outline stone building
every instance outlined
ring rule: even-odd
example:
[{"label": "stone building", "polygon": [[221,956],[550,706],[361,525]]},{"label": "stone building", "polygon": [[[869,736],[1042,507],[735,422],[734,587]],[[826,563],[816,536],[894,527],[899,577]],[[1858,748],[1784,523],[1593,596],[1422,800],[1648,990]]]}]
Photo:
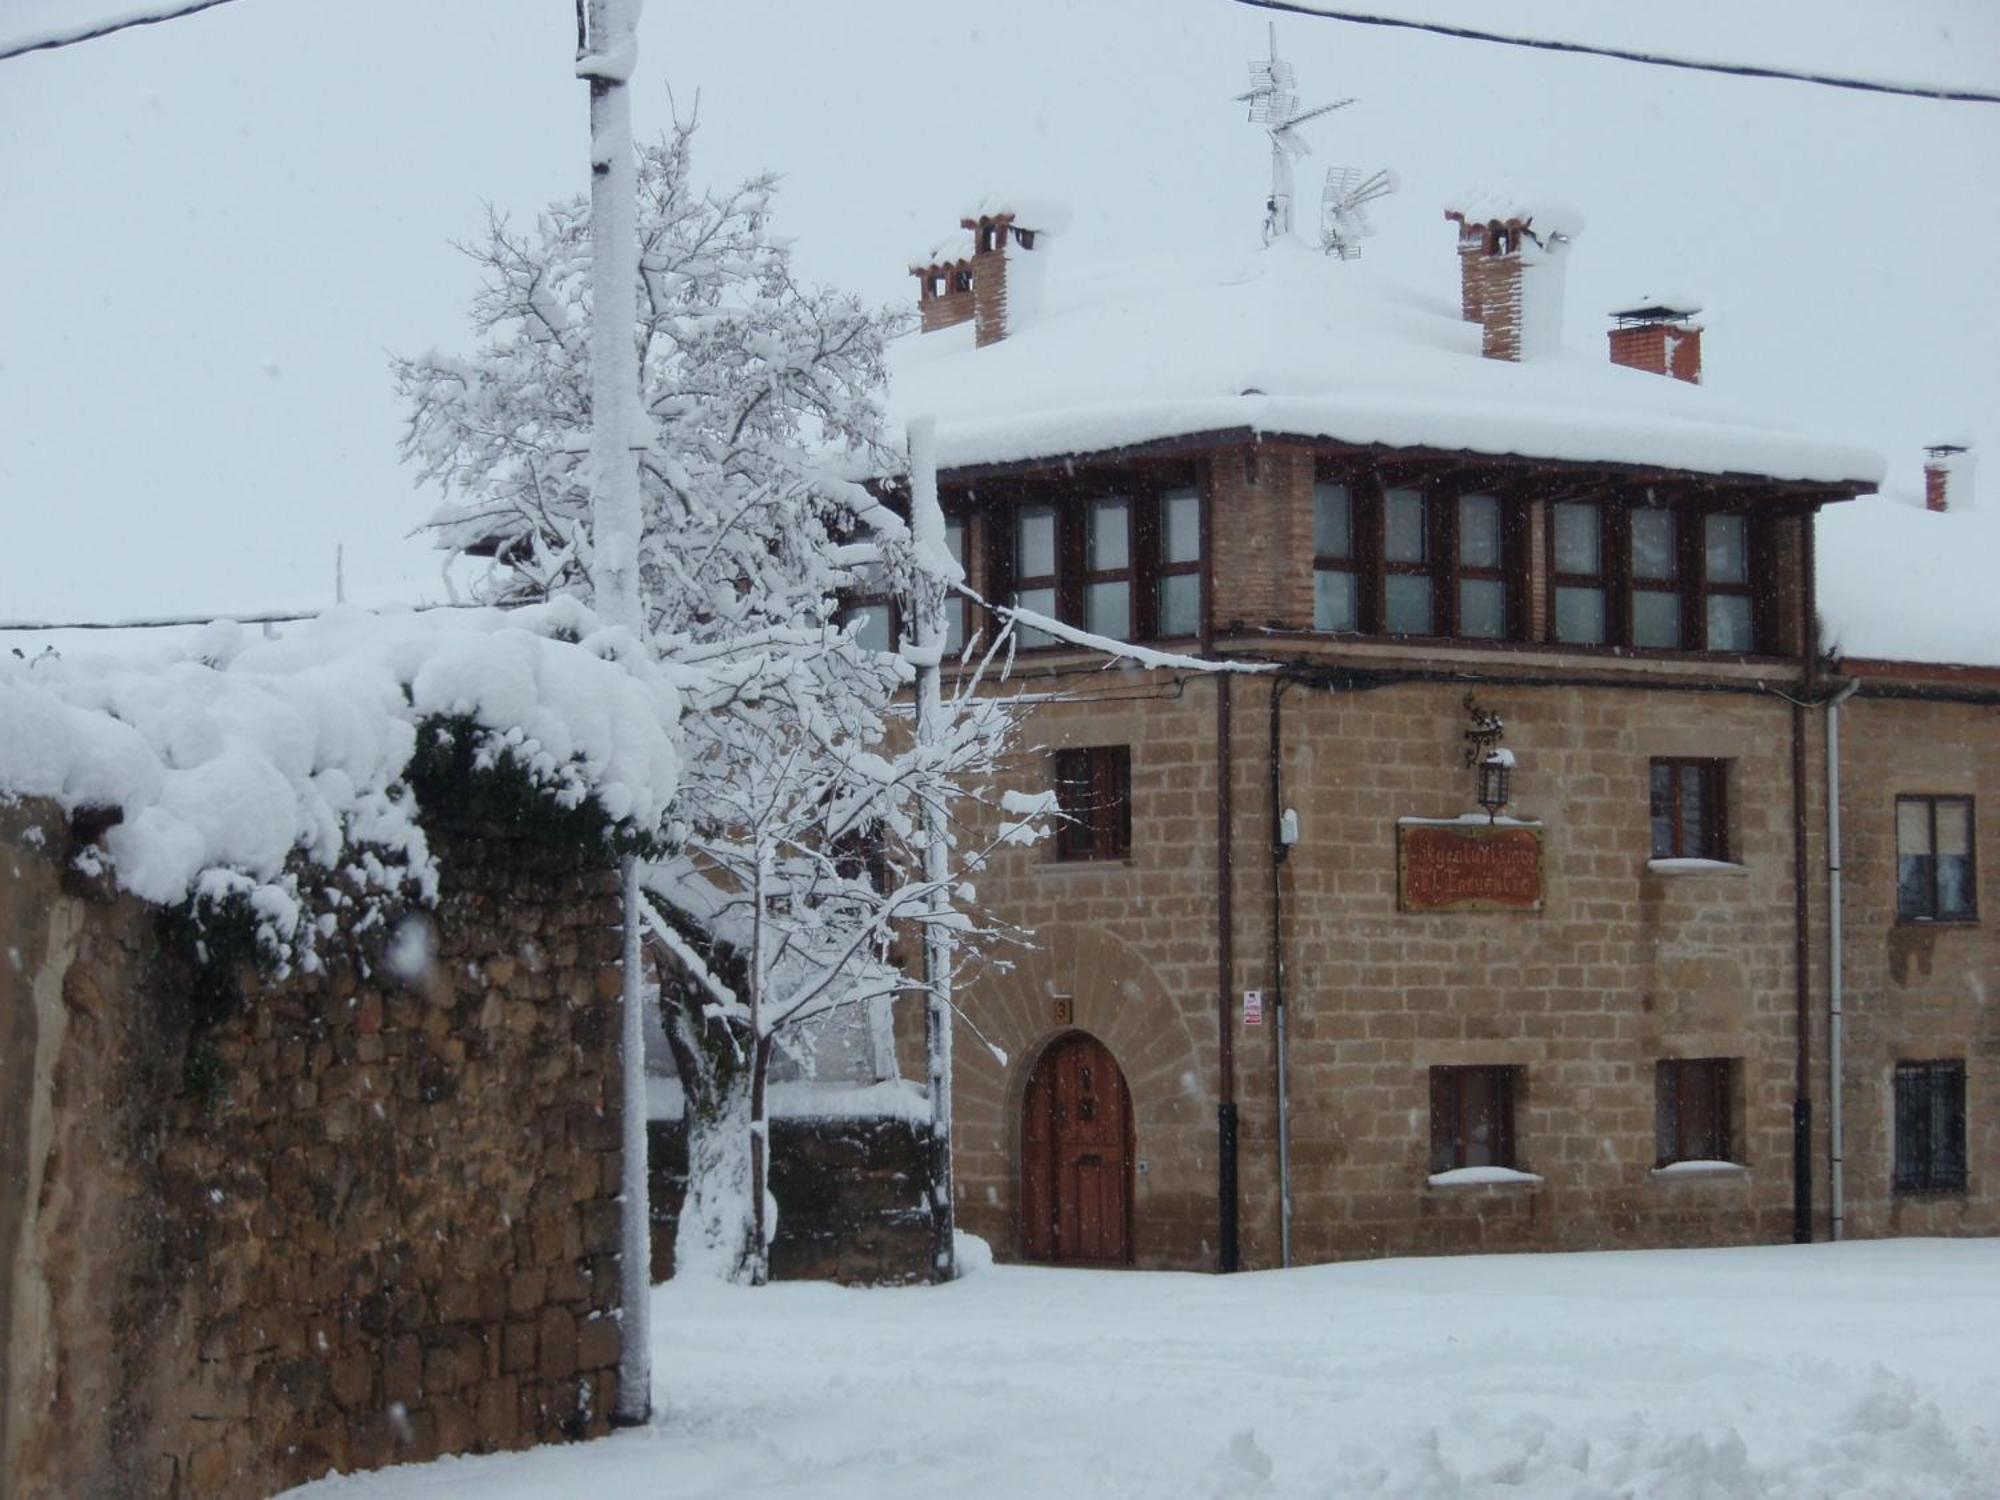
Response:
[{"label": "stone building", "polygon": [[1059,274],[1061,215],[991,199],[963,223],[972,245],[916,265],[924,327],[899,353],[900,409],[937,417],[941,494],[975,595],[1030,610],[1008,682],[1036,699],[1019,788],[1054,789],[1072,820],[1051,844],[997,861],[979,894],[1036,941],[961,997],[980,1044],[957,1049],[955,1165],[959,1221],[1016,1259],[1220,1270],[1381,1254],[1730,1243],[1859,1234],[2000,1231],[2000,1013],[1983,988],[2000,948],[1978,917],[1976,807],[2000,771],[2000,629],[1963,594],[1957,633],[1907,652],[1820,607],[1821,547],[1945,556],[1964,539],[1922,529],[1936,518],[1877,497],[1881,460],[1722,409],[1701,386],[1698,309],[1650,301],[1619,312],[1596,356],[1562,348],[1562,268],[1577,230],[1571,215],[1526,203],[1457,204],[1458,305],[1287,241],[1230,262],[1128,260],[1096,277]]}]

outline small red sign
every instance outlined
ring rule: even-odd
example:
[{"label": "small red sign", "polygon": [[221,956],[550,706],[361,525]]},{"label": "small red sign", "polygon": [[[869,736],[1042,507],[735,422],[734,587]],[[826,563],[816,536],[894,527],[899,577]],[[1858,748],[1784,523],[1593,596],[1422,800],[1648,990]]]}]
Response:
[{"label": "small red sign", "polygon": [[1538,910],[1542,902],[1541,833],[1539,825],[1405,824],[1399,827],[1401,907],[1407,911],[1450,910]]}]

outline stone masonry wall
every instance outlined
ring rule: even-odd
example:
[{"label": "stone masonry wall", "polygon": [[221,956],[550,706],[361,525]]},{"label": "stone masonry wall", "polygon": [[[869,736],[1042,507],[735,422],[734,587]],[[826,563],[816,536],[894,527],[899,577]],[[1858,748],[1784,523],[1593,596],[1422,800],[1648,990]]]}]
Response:
[{"label": "stone masonry wall", "polygon": [[[1575,1248],[1781,1240],[1790,1233],[1794,993],[1790,706],[1746,680],[1727,693],[1521,685],[1480,690],[1519,758],[1514,813],[1544,820],[1545,907],[1538,913],[1403,913],[1396,908],[1397,817],[1457,815],[1472,804],[1472,776],[1462,767],[1463,685],[1412,683],[1338,695],[1297,687],[1285,699],[1283,804],[1299,809],[1303,837],[1283,869],[1285,988],[1291,1004],[1295,1255],[1302,1260],[1479,1249]],[[1217,1251],[1216,682],[1126,673],[1058,679],[1064,700],[1040,709],[1013,773],[1024,790],[1047,787],[1053,747],[1126,743],[1132,753],[1133,849],[1124,861],[1061,864],[1047,847],[1005,853],[981,882],[981,898],[1036,936],[1033,948],[979,981],[964,1002],[985,1043],[958,1049],[956,1163],[960,1223],[1017,1254],[1020,1112],[1028,1074],[1047,1042],[1073,1026],[1103,1040],[1127,1077],[1135,1115],[1134,1237],[1140,1266],[1213,1268]],[[1233,683],[1234,962],[1230,986],[1241,1131],[1243,1262],[1265,1267],[1278,1261],[1274,1029],[1241,1024],[1241,991],[1271,990],[1268,682]],[[1541,1182],[1475,1189],[1429,1186],[1428,1068],[1497,1063],[1520,1068],[1519,1163]],[[1739,1170],[1702,1178],[1654,1174],[1654,1066],[1661,1058],[1733,1058]],[[1729,761],[1735,869],[1649,873],[1648,776],[1652,756],[1709,756]]]},{"label": "stone masonry wall", "polygon": [[[774,1280],[829,1280],[851,1285],[884,1286],[913,1284],[932,1280],[932,1183],[928,1127],[893,1118],[830,1119],[782,1118],[772,1121],[771,1192],[778,1205],[778,1227],[771,1249],[771,1273]],[[663,1282],[673,1275],[674,1239],[687,1179],[687,1136],[680,1120],[654,1120],[649,1123],[650,1212],[652,1223],[652,1280]]]},{"label": "stone masonry wall", "polygon": [[0,1225],[7,1335],[0,1486],[8,1496],[256,1498],[322,1473],[603,1433],[616,1396],[619,1094],[615,877],[566,853],[508,838],[431,835],[443,869],[433,966],[409,983],[341,959],[319,974],[251,987],[246,1005],[209,1038],[228,1083],[212,1111],[181,1089],[189,1031],[176,958],[161,949],[151,908],[67,883],[61,819],[14,808],[0,832],[0,992],[10,1031],[0,1092],[10,1111]]}]

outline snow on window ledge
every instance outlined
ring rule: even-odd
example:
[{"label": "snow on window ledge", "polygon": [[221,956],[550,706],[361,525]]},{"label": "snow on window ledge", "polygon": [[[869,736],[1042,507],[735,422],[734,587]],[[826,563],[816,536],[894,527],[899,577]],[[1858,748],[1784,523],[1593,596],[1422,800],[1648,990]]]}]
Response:
[{"label": "snow on window ledge", "polygon": [[1655,1179],[1745,1177],[1749,1176],[1749,1168],[1742,1164],[1724,1160],[1689,1159],[1674,1162],[1652,1169],[1650,1175]]},{"label": "snow on window ledge", "polygon": [[1748,873],[1747,866],[1737,862],[1700,858],[1652,858],[1647,861],[1647,873],[1659,875],[1685,875],[1716,874],[1742,876]]},{"label": "snow on window ledge", "polygon": [[1539,1175],[1506,1167],[1492,1166],[1477,1166],[1460,1168],[1428,1175],[1428,1185],[1433,1188],[1463,1188],[1489,1186],[1534,1186],[1543,1183],[1543,1178]]}]

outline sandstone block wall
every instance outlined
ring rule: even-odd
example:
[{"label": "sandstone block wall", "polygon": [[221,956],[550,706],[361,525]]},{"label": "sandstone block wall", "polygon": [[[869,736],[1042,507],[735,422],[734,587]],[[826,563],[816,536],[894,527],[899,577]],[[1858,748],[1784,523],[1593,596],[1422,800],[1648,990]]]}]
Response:
[{"label": "sandstone block wall", "polygon": [[[772,1121],[771,1191],[778,1204],[778,1227],[771,1249],[771,1273],[774,1280],[829,1280],[851,1285],[891,1286],[932,1280],[932,1181],[928,1127],[893,1118],[836,1119],[783,1118]],[[652,1222],[652,1278],[657,1283],[673,1276],[674,1238],[687,1181],[686,1131],[680,1121],[656,1120],[649,1123],[650,1210]]]},{"label": "sandstone block wall", "polygon": [[0,835],[0,1003],[8,1044],[0,1059],[6,1177],[0,1181],[0,1311],[7,1330],[0,1487],[10,1496],[258,1497],[325,1472],[600,1434],[616,1399],[619,1089],[616,877],[569,854],[499,835],[432,834],[444,874],[432,966],[406,982],[390,975],[376,949],[250,992],[242,1011],[207,1038],[228,1079],[213,1110],[184,1093],[182,1064],[191,1039],[175,957],[161,948],[150,908],[65,884],[61,820],[14,808]]}]

